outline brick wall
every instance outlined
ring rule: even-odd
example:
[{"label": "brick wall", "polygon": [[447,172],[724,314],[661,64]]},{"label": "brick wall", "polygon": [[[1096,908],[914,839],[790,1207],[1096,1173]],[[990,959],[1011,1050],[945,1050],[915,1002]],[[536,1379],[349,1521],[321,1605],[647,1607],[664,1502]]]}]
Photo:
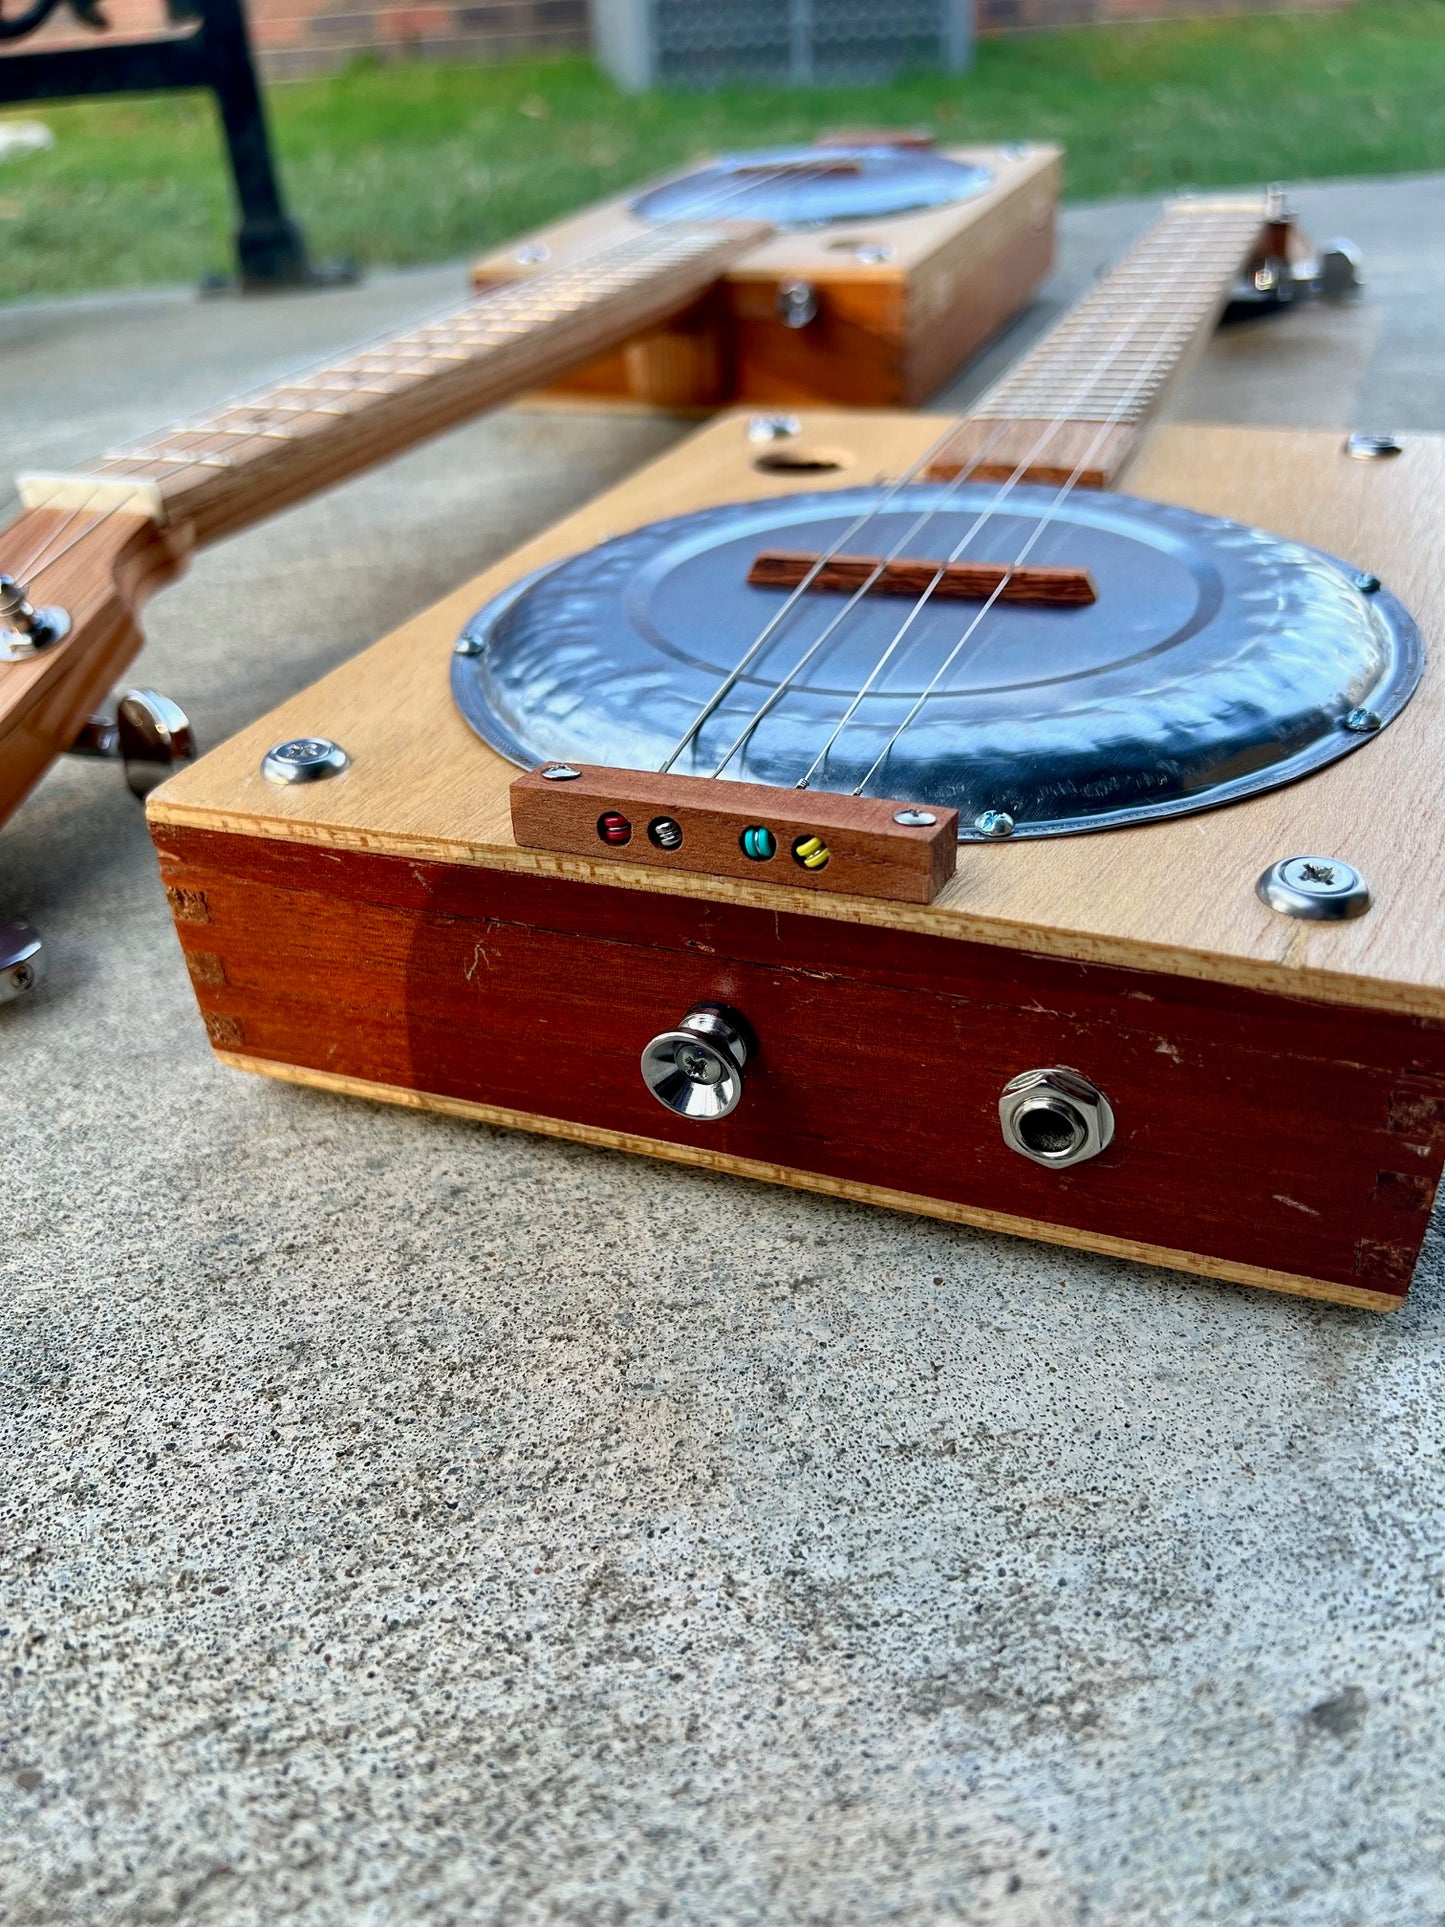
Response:
[{"label": "brick wall", "polygon": [[[588,45],[587,0],[248,0],[248,14],[262,72],[274,79],[335,69],[361,53],[389,59],[422,58],[493,59],[577,49]],[[1351,0],[977,0],[978,31],[988,35],[1099,21],[1280,10],[1303,11],[1351,4]],[[115,32],[149,35],[165,27],[164,0],[106,0],[105,12]],[[98,36],[76,31],[73,20],[63,15],[25,43],[0,43],[0,54],[44,43],[94,44]]]},{"label": "brick wall", "polygon": [[325,70],[365,51],[387,58],[505,58],[575,49],[588,45],[587,0],[248,0],[248,12],[261,69],[274,78]]}]

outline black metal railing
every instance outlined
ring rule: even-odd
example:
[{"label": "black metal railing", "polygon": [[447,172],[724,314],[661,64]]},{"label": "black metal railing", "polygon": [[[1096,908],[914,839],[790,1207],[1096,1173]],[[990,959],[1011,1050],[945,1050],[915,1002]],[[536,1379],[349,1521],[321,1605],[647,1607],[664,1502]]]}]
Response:
[{"label": "black metal railing", "polygon": [[[91,45],[53,45],[0,54],[0,106],[56,99],[203,89],[214,96],[222,123],[240,218],[234,239],[240,287],[255,290],[312,285],[335,274],[319,275],[309,260],[303,236],[284,206],[241,0],[165,0],[172,31],[150,39],[114,35]],[[105,36],[109,27],[98,0],[33,0],[9,19],[0,12],[0,43],[24,39],[67,6],[83,26]]]}]

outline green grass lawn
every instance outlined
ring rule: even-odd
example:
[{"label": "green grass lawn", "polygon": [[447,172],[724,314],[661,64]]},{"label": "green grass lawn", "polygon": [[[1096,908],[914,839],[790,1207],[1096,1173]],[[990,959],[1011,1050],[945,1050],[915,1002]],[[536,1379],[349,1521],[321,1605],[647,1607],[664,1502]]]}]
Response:
[{"label": "green grass lawn", "polygon": [[[426,262],[496,241],[689,157],[733,145],[792,138],[837,123],[929,123],[956,139],[1051,138],[1068,147],[1068,194],[1081,199],[1170,188],[1445,168],[1445,0],[1361,0],[1347,11],[1097,28],[982,43],[974,71],[960,78],[917,75],[881,89],[733,90],[709,96],[622,97],[583,59],[495,66],[421,65],[357,68],[329,79],[274,86],[269,101],[287,190],[317,256],[348,255],[368,265]],[[58,136],[53,150],[0,162],[0,298],[198,277],[228,263],[229,212],[218,136],[205,98],[174,98],[18,109],[21,118],[43,118]]]}]

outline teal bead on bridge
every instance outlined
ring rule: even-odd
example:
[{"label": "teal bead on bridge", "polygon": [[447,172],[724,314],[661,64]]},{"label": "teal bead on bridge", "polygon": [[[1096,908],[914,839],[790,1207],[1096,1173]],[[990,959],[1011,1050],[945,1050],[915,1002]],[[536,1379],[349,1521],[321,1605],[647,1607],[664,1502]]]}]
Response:
[{"label": "teal bead on bridge", "polygon": [[753,860],[764,861],[773,857],[777,849],[776,835],[766,826],[749,826],[743,831],[740,842],[744,854]]}]

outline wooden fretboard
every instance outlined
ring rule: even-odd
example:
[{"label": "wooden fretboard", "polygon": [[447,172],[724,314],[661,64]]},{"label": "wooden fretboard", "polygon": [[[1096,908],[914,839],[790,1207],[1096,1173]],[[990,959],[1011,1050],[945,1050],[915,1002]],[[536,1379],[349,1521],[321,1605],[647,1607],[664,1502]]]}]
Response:
[{"label": "wooden fretboard", "polygon": [[1101,279],[1015,367],[982,396],[928,471],[930,478],[950,478],[965,470],[983,480],[1006,479],[1022,468],[1021,479],[1100,488],[1112,486],[1170,386],[1211,334],[1236,277],[1257,249],[1268,217],[1263,197],[1180,201],[1172,205],[1118,266]]},{"label": "wooden fretboard", "polygon": [[188,524],[201,544],[234,532],[527,389],[546,383],[591,357],[654,327],[706,291],[728,264],[767,235],[756,223],[714,223],[666,227],[629,240],[586,261],[489,292],[437,318],[154,437],[112,452],[85,473],[21,477],[20,492],[27,507],[136,508],[170,524]]}]

